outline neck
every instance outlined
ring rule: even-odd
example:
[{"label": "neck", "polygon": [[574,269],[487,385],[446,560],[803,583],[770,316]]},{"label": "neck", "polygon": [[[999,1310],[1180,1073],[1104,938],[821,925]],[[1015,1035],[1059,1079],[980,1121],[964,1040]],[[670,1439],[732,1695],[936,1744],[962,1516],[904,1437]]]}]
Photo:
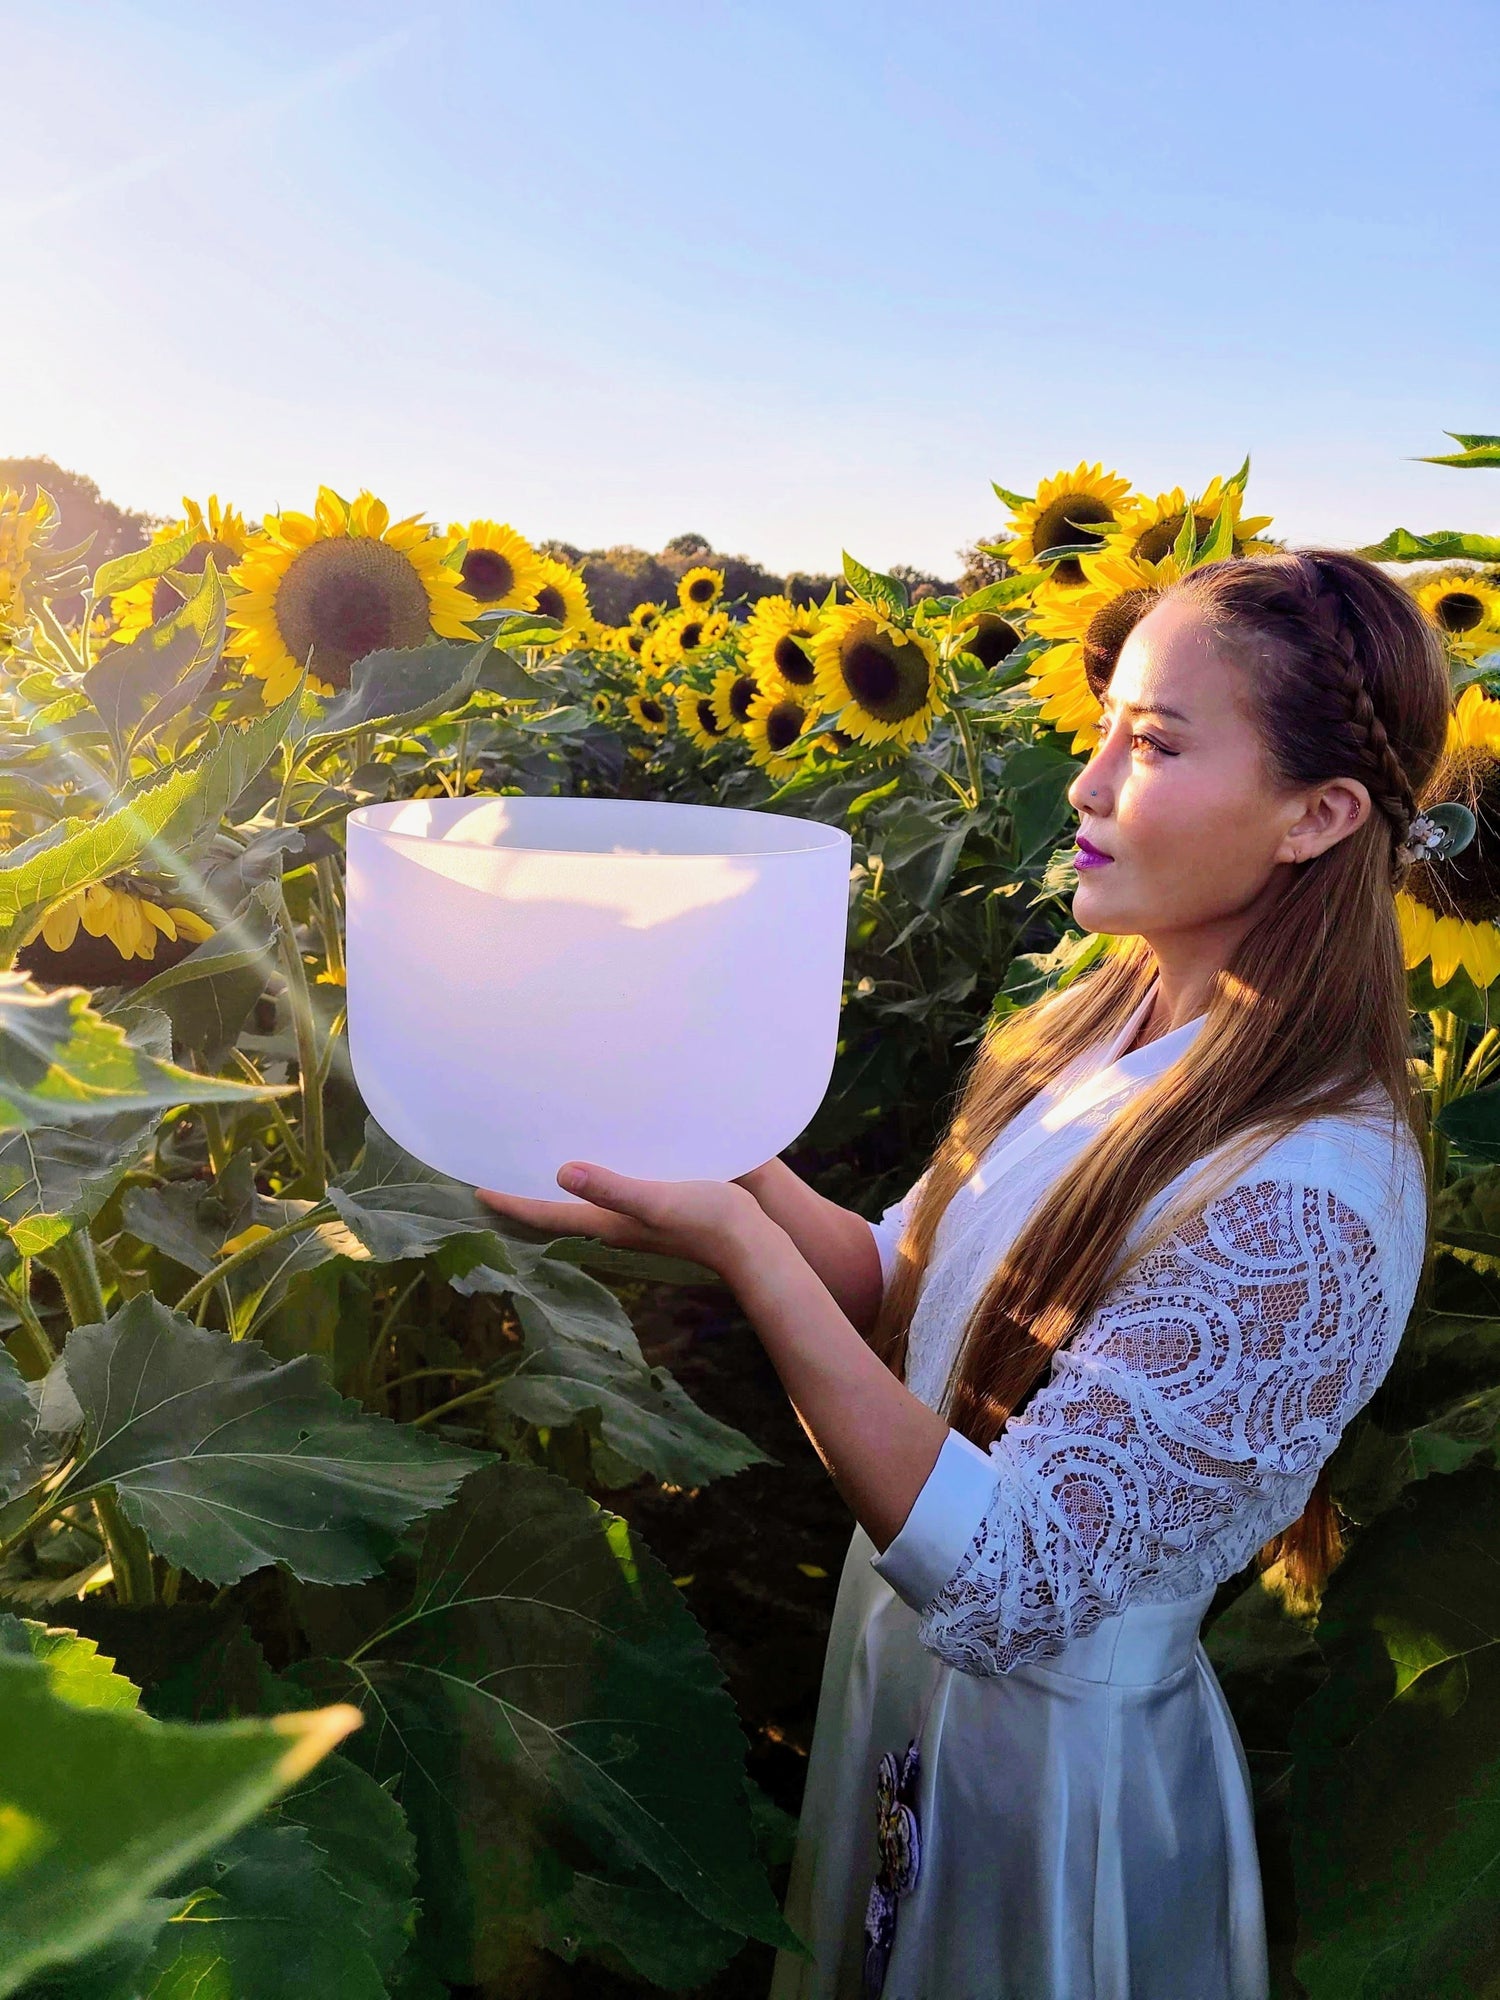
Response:
[{"label": "neck", "polygon": [[1261,911],[1257,908],[1218,922],[1184,931],[1155,933],[1146,938],[1156,960],[1157,980],[1152,1009],[1135,1042],[1138,1047],[1186,1024],[1205,1012],[1215,976],[1230,963],[1240,944]]}]

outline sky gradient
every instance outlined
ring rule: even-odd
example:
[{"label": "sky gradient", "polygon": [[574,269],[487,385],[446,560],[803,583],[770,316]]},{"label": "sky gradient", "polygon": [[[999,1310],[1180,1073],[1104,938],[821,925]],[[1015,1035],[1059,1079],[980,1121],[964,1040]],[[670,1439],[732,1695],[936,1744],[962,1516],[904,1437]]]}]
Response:
[{"label": "sky gradient", "polygon": [[319,480],[442,520],[488,513],[533,536],[656,547],[686,529],[779,568],[834,568],[840,551],[956,574],[956,547],[1000,527],[989,481],[1027,492],[1057,467],[1100,458],[1145,488],[1200,487],[1252,454],[1251,506],[1294,540],[1360,544],[1400,525],[1500,531],[1500,476],[1414,464],[1454,430],[1500,431],[1499,277],[1482,218],[1500,131],[1500,9],[1483,4],[1264,4],[1229,18],[1171,0],[1126,9],[864,4],[295,5],[266,0],[252,9],[53,0],[46,9],[4,8],[8,167],[0,203],[9,307],[0,322],[0,457],[47,453],[123,503],[165,513],[212,490],[249,513],[309,505]]}]

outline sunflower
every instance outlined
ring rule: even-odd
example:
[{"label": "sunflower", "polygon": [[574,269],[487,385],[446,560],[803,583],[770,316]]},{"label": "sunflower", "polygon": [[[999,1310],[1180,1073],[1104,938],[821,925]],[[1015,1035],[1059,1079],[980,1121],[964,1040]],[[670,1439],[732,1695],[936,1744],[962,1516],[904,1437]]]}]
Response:
[{"label": "sunflower", "polygon": [[1259,530],[1270,525],[1272,517],[1242,518],[1243,487],[1216,475],[1202,494],[1189,503],[1181,487],[1138,504],[1132,519],[1106,537],[1110,547],[1139,561],[1155,564],[1171,556],[1191,508],[1196,542],[1201,546],[1211,534],[1221,509],[1228,505],[1233,538],[1232,549],[1235,556],[1263,552],[1272,545],[1258,538]]},{"label": "sunflower", "polygon": [[643,677],[634,690],[625,697],[624,705],[628,714],[641,728],[654,735],[666,735],[669,725],[669,713],[666,692],[657,684]]},{"label": "sunflower", "polygon": [[1488,579],[1476,574],[1450,574],[1430,579],[1416,586],[1414,593],[1419,604],[1438,625],[1452,646],[1461,651],[1487,645],[1500,627],[1500,593]]},{"label": "sunflower", "polygon": [[[209,496],[206,513],[193,499],[183,496],[184,518],[166,524],[153,534],[153,545],[174,540],[187,532],[193,536],[192,546],[174,566],[177,572],[200,576],[210,557],[221,577],[227,574],[247,552],[251,539],[242,517],[231,507],[221,505],[216,495]],[[165,575],[147,579],[112,595],[109,602],[114,624],[109,637],[113,643],[128,641],[174,613],[186,599]]]},{"label": "sunflower", "polygon": [[717,603],[724,587],[724,571],[701,566],[690,569],[680,580],[678,586],[678,601],[683,610],[690,613],[704,613],[710,611]]},{"label": "sunflower", "polygon": [[533,608],[534,595],[543,582],[543,559],[520,534],[507,525],[477,518],[466,527],[450,524],[449,537],[468,541],[459,565],[462,591],[482,609]]},{"label": "sunflower", "polygon": [[718,716],[711,693],[689,687],[681,687],[675,691],[673,698],[679,727],[700,750],[707,751],[717,747],[731,732]]},{"label": "sunflower", "polygon": [[174,906],[165,907],[124,883],[95,882],[55,907],[43,921],[39,935],[52,952],[62,953],[72,946],[80,927],[91,937],[109,939],[123,960],[154,958],[158,934],[174,942],[181,936],[198,943],[213,934],[212,926],[192,911]]},{"label": "sunflower", "polygon": [[29,617],[25,589],[37,573],[46,574],[45,548],[54,536],[60,518],[53,502],[39,489],[30,505],[24,505],[17,489],[0,487],[0,645],[8,644]]},{"label": "sunflower", "polygon": [[668,615],[647,635],[641,657],[658,670],[666,669],[700,652],[724,637],[730,629],[730,622],[726,614],[717,611],[704,614],[680,611]]},{"label": "sunflower", "polygon": [[816,673],[813,645],[821,619],[816,607],[795,605],[785,595],[774,595],[757,600],[745,625],[746,663],[754,673],[767,682],[774,680],[790,691],[799,691],[805,699],[815,685]]},{"label": "sunflower", "polygon": [[782,685],[774,684],[761,687],[748,701],[744,734],[749,744],[752,762],[764,769],[768,776],[779,779],[794,775],[802,766],[802,759],[786,754],[816,719],[818,710]]},{"label": "sunflower", "polygon": [[310,664],[309,685],[323,694],[348,687],[354,662],[379,649],[419,646],[433,633],[457,640],[474,636],[463,620],[475,610],[456,572],[444,562],[452,544],[415,516],[391,525],[386,505],[363,490],[352,504],[322,486],[313,516],[290,512],[270,516],[231,576],[240,589],[227,620],[247,673],[263,680],[262,697],[269,707],[290,693],[304,664]]},{"label": "sunflower", "polygon": [[723,667],[716,673],[709,692],[713,712],[725,733],[742,734],[749,724],[751,705],[763,688],[759,679],[739,666],[730,664]]},{"label": "sunflower", "polygon": [[[1096,547],[1107,533],[1129,518],[1132,497],[1130,482],[1118,474],[1081,461],[1074,472],[1060,471],[1040,484],[1035,499],[1014,509],[1006,558],[1018,570],[1038,560],[1053,548],[1088,544]],[[1052,572],[1053,580],[1064,587],[1077,587],[1083,582],[1076,557],[1059,559]]]},{"label": "sunflower", "polygon": [[1450,715],[1444,754],[1431,788],[1436,797],[1461,799],[1474,812],[1477,824],[1473,841],[1450,860],[1418,862],[1408,870],[1395,899],[1408,969],[1431,961],[1433,985],[1441,988],[1461,967],[1478,988],[1489,987],[1500,975],[1500,701],[1489,699],[1476,682],[1462,692]]},{"label": "sunflower", "polygon": [[592,629],[592,615],[583,576],[555,558],[543,557],[539,561],[540,579],[536,587],[532,608],[543,615],[561,621],[562,629],[550,644],[562,648],[574,645]]},{"label": "sunflower", "polygon": [[1107,680],[1127,634],[1152,605],[1158,593],[1181,574],[1172,556],[1146,563],[1108,547],[1081,559],[1084,587],[1074,590],[1037,589],[1031,631],[1054,642],[1038,661],[1029,681],[1030,692],[1041,699],[1040,718],[1060,732],[1073,730],[1072,750],[1091,748],[1100,707],[1098,692]]},{"label": "sunflower", "polygon": [[816,679],[813,692],[820,707],[836,714],[839,725],[864,742],[892,742],[907,746],[925,740],[944,705],[932,642],[920,634],[902,631],[871,606],[858,601],[836,606],[824,615],[815,642]]},{"label": "sunflower", "polygon": [[980,613],[975,615],[960,629],[956,648],[979,662],[982,667],[993,670],[1022,642],[1022,631],[1009,620],[995,613]]}]

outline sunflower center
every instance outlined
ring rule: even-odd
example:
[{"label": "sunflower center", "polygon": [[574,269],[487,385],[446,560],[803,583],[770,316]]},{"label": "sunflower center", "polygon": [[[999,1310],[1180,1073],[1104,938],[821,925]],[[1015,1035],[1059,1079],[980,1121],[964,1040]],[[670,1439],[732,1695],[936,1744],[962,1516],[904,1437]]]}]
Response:
[{"label": "sunflower center", "polygon": [[680,646],[684,651],[696,649],[702,640],[703,628],[701,621],[691,620],[682,626],[679,637]]},{"label": "sunflower center", "polygon": [[627,648],[632,654],[639,655],[643,648],[647,634],[643,629],[629,632],[626,639]]},{"label": "sunflower center", "polygon": [[1099,610],[1091,620],[1082,641],[1085,678],[1096,699],[1100,699],[1114,670],[1121,649],[1130,632],[1156,601],[1158,593],[1151,588],[1137,588],[1122,592]]},{"label": "sunflower center", "polygon": [[666,718],[664,707],[652,696],[642,696],[640,703],[641,712],[645,719],[653,723],[664,723]]},{"label": "sunflower center", "polygon": [[773,649],[772,658],[776,669],[789,684],[800,686],[810,686],[816,677],[813,663],[804,646],[789,634],[784,634],[777,641]]},{"label": "sunflower center", "polygon": [[718,736],[724,733],[710,700],[706,697],[699,697],[695,704],[695,711],[700,728],[709,735]]},{"label": "sunflower center", "polygon": [[[1116,518],[1112,508],[1096,495],[1065,493],[1051,502],[1038,517],[1031,532],[1034,555],[1039,558],[1052,548],[1084,545],[1099,546],[1105,538],[1087,524],[1111,527]],[[1085,580],[1077,557],[1067,557],[1058,562],[1053,572],[1054,579],[1075,588]]]},{"label": "sunflower center", "polygon": [[883,633],[857,631],[841,646],[840,671],[850,693],[861,707],[881,721],[897,722],[918,711],[929,697],[929,674],[926,659],[916,645],[898,646]]},{"label": "sunflower center", "polygon": [[371,537],[336,537],[314,543],[294,557],[275,595],[275,617],[283,642],[297,664],[308,664],[314,677],[338,689],[347,688],[353,663],[378,649],[414,647],[426,640],[431,625],[428,598],[421,578],[401,551]]},{"label": "sunflower center", "polygon": [[1434,783],[1440,797],[1464,800],[1475,814],[1477,823],[1474,839],[1460,853],[1446,861],[1418,862],[1407,871],[1400,885],[1405,893],[1440,916],[1458,916],[1471,923],[1500,922],[1500,761],[1487,749],[1468,747],[1446,757]]},{"label": "sunflower center", "polygon": [[801,704],[790,701],[781,701],[768,711],[765,720],[767,745],[774,752],[782,752],[801,735],[806,712]]},{"label": "sunflower center", "polygon": [[686,594],[695,605],[708,605],[715,595],[715,586],[709,578],[697,578],[690,584]]},{"label": "sunflower center", "polygon": [[481,603],[497,603],[512,594],[515,586],[515,567],[502,552],[490,548],[469,548],[461,562],[461,581],[463,589]]},{"label": "sunflower center", "polygon": [[565,622],[567,614],[567,607],[561,592],[555,585],[545,584],[537,591],[535,609],[544,616]]},{"label": "sunflower center", "polygon": [[[1187,517],[1188,509],[1178,510],[1146,529],[1138,539],[1135,548],[1135,555],[1142,560],[1152,562],[1161,561],[1171,554]],[[1205,513],[1194,513],[1194,541],[1200,545],[1212,531],[1214,520]]]},{"label": "sunflower center", "polygon": [[743,725],[749,720],[749,704],[758,691],[758,684],[754,676],[742,675],[736,678],[729,692],[728,706],[736,721]]},{"label": "sunflower center", "polygon": [[1482,599],[1473,593],[1461,590],[1454,590],[1443,594],[1436,602],[1436,617],[1445,631],[1456,634],[1471,631],[1481,624],[1485,615],[1485,607]]},{"label": "sunflower center", "polygon": [[1020,632],[1006,620],[993,614],[982,614],[973,629],[964,637],[963,649],[987,668],[993,668],[1009,655],[1020,642]]}]

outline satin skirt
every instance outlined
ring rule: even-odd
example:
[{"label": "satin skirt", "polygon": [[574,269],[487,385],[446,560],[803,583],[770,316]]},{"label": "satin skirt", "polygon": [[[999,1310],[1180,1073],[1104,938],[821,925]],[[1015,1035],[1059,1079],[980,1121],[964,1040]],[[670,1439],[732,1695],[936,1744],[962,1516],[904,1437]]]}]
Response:
[{"label": "satin skirt", "polygon": [[1197,1633],[1213,1591],[1173,1605],[1133,1605],[1045,1661],[987,1677],[952,1669],[917,1642],[918,1617],[868,1565],[875,1546],[858,1527],[843,1564],[784,1915],[814,1959],[778,1952],[768,2000],[859,2000],[865,1909],[877,1866],[875,1768],[887,1748],[899,1759],[925,1712],[916,1808],[923,1842],[919,1880],[901,1901],[882,2000],[1268,2000],[1266,1939],[1248,1768],[1236,1728]]}]

